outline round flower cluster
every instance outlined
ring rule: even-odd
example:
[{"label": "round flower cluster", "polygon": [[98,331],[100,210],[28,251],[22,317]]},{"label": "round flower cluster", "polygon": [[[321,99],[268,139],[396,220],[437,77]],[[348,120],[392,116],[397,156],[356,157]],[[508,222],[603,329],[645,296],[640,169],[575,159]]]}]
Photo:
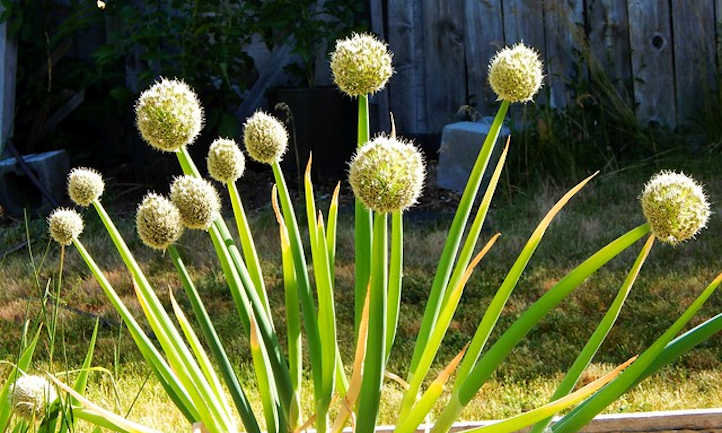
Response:
[{"label": "round flower cluster", "polygon": [[30,375],[23,375],[17,379],[10,390],[9,397],[11,406],[15,414],[27,420],[38,420],[44,417],[47,407],[58,398],[57,394],[54,387],[44,378],[40,376]]},{"label": "round flower cluster", "polygon": [[332,54],[330,64],[335,82],[342,91],[351,96],[360,96],[377,92],[383,88],[393,73],[392,62],[392,56],[389,52],[386,44],[370,34],[355,34],[348,38],[336,41],[335,49]]},{"label": "round flower cluster", "polygon": [[140,95],[135,106],[137,126],[144,140],[157,149],[162,151],[173,152],[188,144],[192,143],[198,135],[202,127],[203,121],[203,110],[196,95],[187,84],[181,81],[162,78],[162,79]]},{"label": "round flower cluster", "polygon": [[233,182],[242,176],[245,168],[245,158],[234,139],[217,138],[211,145],[207,157],[207,165],[210,176],[214,179],[222,183],[226,183]]},{"label": "round flower cluster", "polygon": [[368,208],[377,212],[386,212],[401,211],[415,204],[421,192],[425,175],[425,166],[423,158],[419,151],[412,143],[383,135],[379,135],[359,149],[350,163],[349,180],[355,195]]},{"label": "round flower cluster", "polygon": [[695,236],[699,231],[705,227],[710,214],[710,207],[702,187],[692,179],[683,174],[670,171],[662,171],[651,178],[644,188],[641,198],[643,212],[650,225],[652,232],[656,238],[672,245],[676,245]]},{"label": "round flower cluster", "polygon": [[170,189],[170,199],[177,208],[179,212],[181,221],[184,226],[190,229],[198,229],[207,230],[213,221],[218,216],[220,209],[220,201],[217,192],[209,182],[203,179],[191,176],[185,175],[176,178],[173,182]]},{"label": "round flower cluster", "polygon": [[48,218],[49,231],[52,238],[57,242],[62,245],[68,246],[83,232],[83,221],[79,214],[74,210],[65,208],[58,208],[52,212]]},{"label": "round flower cluster", "polygon": [[541,87],[543,77],[542,68],[542,63],[537,52],[533,49],[526,46],[522,43],[518,43],[511,48],[507,47],[497,52],[490,62],[488,73],[490,85],[500,100],[512,102],[526,102],[531,100]]},{"label": "round flower cluster", "polygon": [[274,117],[261,111],[256,111],[251,117],[247,119],[244,125],[243,138],[246,149],[249,155],[255,160],[262,163],[272,164],[276,162],[279,162],[287,147],[288,137],[287,131],[281,122]]},{"label": "round flower cluster", "polygon": [[87,207],[101,196],[104,190],[104,182],[102,176],[95,170],[88,168],[75,168],[68,174],[68,182],[67,186],[69,195],[72,201],[81,206]]},{"label": "round flower cluster", "polygon": [[139,236],[144,243],[151,248],[159,250],[164,250],[181,236],[183,232],[183,226],[178,208],[168,199],[160,195],[153,193],[149,193],[142,201],[138,207],[136,215],[136,227]]}]

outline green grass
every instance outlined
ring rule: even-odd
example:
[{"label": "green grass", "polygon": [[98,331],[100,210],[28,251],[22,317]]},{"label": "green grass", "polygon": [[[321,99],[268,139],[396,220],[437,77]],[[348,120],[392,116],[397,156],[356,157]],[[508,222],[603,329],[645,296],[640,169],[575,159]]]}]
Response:
[{"label": "green grass", "polygon": [[[676,248],[656,244],[616,324],[583,380],[590,381],[641,351],[655,339],[721,270],[719,253],[722,248],[721,206],[722,186],[717,173],[722,158],[716,155],[692,160],[678,158],[654,163],[614,175],[601,175],[575,197],[553,223],[504,310],[492,341],[522,312],[562,276],[603,245],[643,221],[637,198],[645,180],[661,168],[679,168],[704,183],[714,206],[709,228],[693,241]],[[612,301],[642,243],[638,243],[593,276],[539,324],[515,350],[463,413],[465,420],[507,417],[545,403]],[[174,408],[153,377],[144,385],[149,372],[128,335],[117,330],[119,320],[76,252],[70,249],[66,257],[62,296],[64,305],[102,317],[106,322],[99,331],[95,362],[115,375],[115,390],[109,375],[93,374],[88,395],[105,406],[125,414],[140,391],[130,415],[133,419],[167,432],[188,430],[180,413]],[[498,230],[503,235],[470,280],[435,366],[438,370],[468,342],[490,299],[537,222],[565,189],[543,183],[528,191],[500,192],[480,244]],[[611,412],[672,409],[717,406],[722,399],[722,336],[718,335],[642,384],[607,409]],[[412,212],[407,220],[405,240],[405,274],[399,331],[387,370],[404,377],[431,281],[451,217],[443,212],[439,218],[415,218]],[[206,234],[187,231],[179,244],[201,293],[254,404],[261,407],[254,389],[248,340],[241,336],[239,320]],[[0,262],[0,359],[14,359],[23,319],[40,311],[39,301],[48,278],[54,277],[58,264],[59,249],[52,244],[36,283],[27,251],[16,252]],[[340,215],[336,273],[336,309],[341,350],[347,366],[353,356],[353,231],[350,211]],[[277,329],[283,333],[284,306],[277,225],[268,207],[252,212],[251,219]],[[112,193],[104,199],[122,232],[164,302],[169,303],[167,291],[173,287],[183,307],[188,307],[169,259],[142,246],[133,230],[133,211],[114,210]],[[133,294],[128,274],[95,215],[85,211],[86,227],[82,240],[137,318],[142,314]],[[60,313],[65,346],[56,350],[56,370],[80,365],[92,331],[93,317],[65,309]],[[380,423],[392,423],[402,395],[398,384],[386,380]],[[48,242],[44,220],[34,220],[29,225],[37,264]],[[3,227],[0,238],[8,246],[24,238],[24,224]],[[691,325],[722,310],[722,295],[714,295]],[[42,345],[37,356],[39,370],[49,368],[45,349]],[[308,381],[305,392],[306,415],[310,414],[312,390]]]}]

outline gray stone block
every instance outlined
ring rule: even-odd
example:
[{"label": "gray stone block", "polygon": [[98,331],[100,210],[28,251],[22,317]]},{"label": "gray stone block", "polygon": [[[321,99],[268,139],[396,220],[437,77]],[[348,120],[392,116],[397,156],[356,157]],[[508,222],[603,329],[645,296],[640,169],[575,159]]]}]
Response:
[{"label": "gray stone block", "polygon": [[[439,153],[439,161],[437,171],[437,186],[457,192],[462,193],[477,157],[493,121],[493,117],[485,117],[477,122],[460,122],[449,124],[443,128]],[[490,178],[499,156],[503,148],[503,143],[511,132],[506,126],[502,126],[498,139],[493,151],[482,182],[482,192]]]},{"label": "gray stone block", "polygon": [[[52,210],[52,203],[42,195],[38,189],[21,169],[15,158],[0,159],[0,204],[10,215],[22,216],[24,208],[33,213],[44,215]],[[69,158],[64,149],[55,151],[25,155],[23,157],[24,161],[32,168],[41,184],[43,184],[56,201],[60,203],[64,202],[66,177],[69,170]]]}]

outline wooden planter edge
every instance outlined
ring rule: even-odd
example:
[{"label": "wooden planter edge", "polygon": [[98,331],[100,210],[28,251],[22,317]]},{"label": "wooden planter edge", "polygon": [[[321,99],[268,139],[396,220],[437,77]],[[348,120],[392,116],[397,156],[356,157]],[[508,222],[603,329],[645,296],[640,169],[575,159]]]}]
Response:
[{"label": "wooden planter edge", "polygon": [[[701,409],[628,413],[599,415],[580,431],[586,433],[633,432],[664,432],[687,431],[722,431],[722,408],[711,408],[709,409]],[[497,421],[473,421],[456,423],[452,426],[451,433],[457,433],[472,428],[492,424]],[[376,428],[376,433],[392,433],[395,426],[380,426]],[[417,433],[427,432],[431,425],[422,425],[417,429]],[[530,430],[526,428],[523,432]]]}]

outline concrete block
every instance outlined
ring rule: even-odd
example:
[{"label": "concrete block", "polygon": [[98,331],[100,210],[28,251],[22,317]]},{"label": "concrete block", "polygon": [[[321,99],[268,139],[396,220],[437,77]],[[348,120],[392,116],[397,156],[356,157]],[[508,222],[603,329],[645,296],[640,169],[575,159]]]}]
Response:
[{"label": "concrete block", "polygon": [[[21,169],[15,158],[0,159],[0,204],[10,215],[21,216],[24,209],[37,214],[44,215],[53,209],[52,203],[42,195],[38,189]],[[57,202],[61,203],[65,201],[66,177],[70,166],[69,158],[64,149],[54,151],[35,154],[24,155],[23,159],[34,171],[37,177]]]},{"label": "concrete block", "polygon": [[[473,166],[493,121],[493,117],[485,117],[477,122],[460,122],[449,124],[443,128],[439,153],[439,160],[437,172],[437,186],[457,192],[462,194]],[[491,156],[482,184],[482,192],[492,173],[499,156],[503,148],[503,144],[511,131],[506,126],[502,126],[498,139]]]}]

